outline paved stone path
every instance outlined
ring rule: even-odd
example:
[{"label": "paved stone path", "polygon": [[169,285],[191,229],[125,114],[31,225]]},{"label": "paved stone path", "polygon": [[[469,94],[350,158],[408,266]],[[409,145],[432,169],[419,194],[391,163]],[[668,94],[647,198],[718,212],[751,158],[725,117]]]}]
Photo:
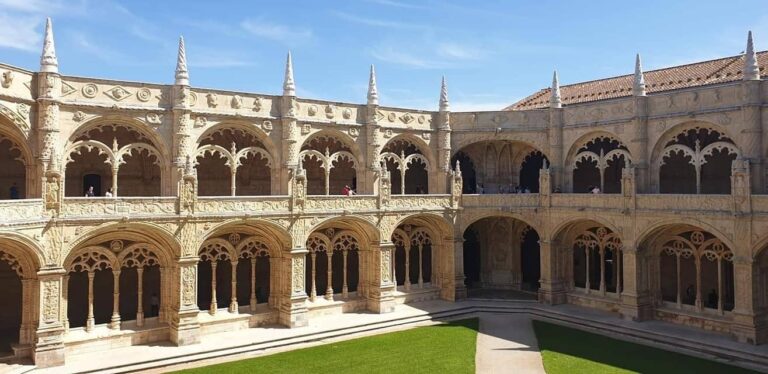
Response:
[{"label": "paved stone path", "polygon": [[485,374],[510,373],[520,374],[535,373],[545,373],[536,338],[530,318],[525,314],[498,314],[482,313],[480,317],[480,330],[477,336],[476,372]]}]

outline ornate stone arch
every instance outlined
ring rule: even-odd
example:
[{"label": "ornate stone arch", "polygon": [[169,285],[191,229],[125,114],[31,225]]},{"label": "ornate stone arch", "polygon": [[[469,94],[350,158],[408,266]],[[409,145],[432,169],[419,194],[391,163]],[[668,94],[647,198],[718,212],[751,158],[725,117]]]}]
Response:
[{"label": "ornate stone arch", "polygon": [[119,263],[117,258],[108,248],[101,246],[86,246],[70,253],[64,263],[64,268],[69,272],[91,272],[99,270],[113,269],[117,269]]},{"label": "ornate stone arch", "polygon": [[43,264],[52,265],[58,265],[58,254],[48,253],[44,252],[37,242],[30,238],[17,232],[0,231],[0,251],[4,251],[18,260],[25,278],[36,278],[36,274]]},{"label": "ornate stone arch", "polygon": [[299,238],[295,238],[283,227],[272,221],[255,218],[250,218],[246,220],[240,219],[227,220],[211,227],[201,238],[202,242],[208,240],[224,233],[237,231],[248,234],[248,237],[254,236],[263,238],[267,244],[275,247],[277,251],[269,254],[273,257],[280,257],[283,250],[288,250],[292,247],[293,243],[300,243]]},{"label": "ornate stone arch", "polygon": [[171,265],[167,263],[163,263],[163,259],[156,253],[160,252],[151,245],[147,243],[134,243],[125,248],[118,256],[117,261],[119,265],[119,268],[128,267],[132,267],[141,268],[155,265],[164,267]]},{"label": "ornate stone arch", "polygon": [[31,127],[29,123],[12,109],[1,103],[0,104],[0,118],[4,119],[14,125],[11,127],[15,129],[11,132],[19,133],[25,141],[20,144],[25,144],[29,138]]},{"label": "ornate stone arch", "polygon": [[212,238],[203,242],[198,252],[201,261],[220,261],[225,260],[234,261],[238,258],[236,250],[232,244],[225,240],[220,238]]},{"label": "ornate stone arch", "polygon": [[[600,186],[601,191],[605,191],[605,187],[604,178],[605,170],[609,168],[609,162],[618,160],[623,157],[625,165],[632,162],[632,157],[627,146],[621,138],[616,135],[606,131],[593,131],[583,135],[573,142],[566,156],[565,165],[565,177],[567,190],[574,190],[574,174],[577,169],[577,162],[595,162],[597,170],[600,176],[599,184],[597,180],[592,184]],[[607,150],[602,147],[598,150],[590,150],[590,145],[596,146],[597,142],[607,142],[609,146]],[[620,191],[620,170],[617,171],[614,182],[618,182]]]},{"label": "ornate stone arch", "polygon": [[195,143],[196,148],[199,148],[203,140],[215,133],[226,129],[239,130],[252,135],[256,139],[263,145],[266,152],[269,156],[273,163],[279,160],[280,154],[274,143],[268,134],[258,127],[251,123],[232,121],[223,121],[207,129],[198,136]]},{"label": "ornate stone arch", "polygon": [[356,189],[355,182],[364,186],[365,180],[365,159],[357,144],[349,136],[335,129],[323,129],[306,137],[299,150],[299,165],[306,170],[308,193],[314,195],[321,194],[330,195],[332,191],[341,191],[345,184]]},{"label": "ornate stone arch", "polygon": [[174,260],[182,255],[181,251],[181,247],[174,234],[159,226],[147,223],[132,222],[130,223],[109,223],[90,231],[85,235],[75,238],[71,243],[68,248],[70,252],[75,251],[79,248],[98,245],[107,242],[115,240],[127,240],[139,243],[147,243],[151,245],[164,265],[170,265]]}]

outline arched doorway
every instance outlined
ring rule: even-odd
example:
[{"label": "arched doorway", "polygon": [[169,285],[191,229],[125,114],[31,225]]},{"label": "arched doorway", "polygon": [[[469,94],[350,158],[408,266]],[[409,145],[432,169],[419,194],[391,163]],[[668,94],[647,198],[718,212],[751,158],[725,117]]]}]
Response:
[{"label": "arched doorway", "polygon": [[499,140],[492,140],[473,143],[462,148],[452,157],[451,162],[453,166],[458,160],[464,181],[464,193],[482,193],[487,194],[524,192],[537,193],[539,189],[539,172],[547,158],[543,153],[530,145],[522,142]]},{"label": "arched doorway", "polygon": [[2,352],[12,352],[12,345],[19,342],[22,319],[23,301],[22,278],[22,269],[17,259],[12,255],[0,249],[0,291],[0,298],[3,302],[3,306],[0,310],[0,356],[2,356]]},{"label": "arched doorway", "polygon": [[540,251],[539,236],[535,229],[520,220],[509,217],[487,217],[479,220],[470,225],[464,232],[464,267],[465,283],[470,290],[479,288],[501,290],[511,290],[535,292],[539,289],[540,267]]}]

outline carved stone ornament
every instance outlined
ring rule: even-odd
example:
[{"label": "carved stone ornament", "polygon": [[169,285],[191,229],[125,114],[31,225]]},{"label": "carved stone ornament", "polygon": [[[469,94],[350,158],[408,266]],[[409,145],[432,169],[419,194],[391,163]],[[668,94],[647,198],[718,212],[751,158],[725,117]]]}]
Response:
[{"label": "carved stone ornament", "polygon": [[43,320],[47,323],[52,323],[58,320],[59,311],[60,287],[58,282],[52,281],[45,281],[43,284]]},{"label": "carved stone ornament", "polygon": [[419,117],[418,115],[417,122],[420,124],[424,124],[426,120],[425,117],[426,116],[421,115]]},{"label": "carved stone ornament", "polygon": [[2,79],[0,82],[3,88],[9,88],[13,82],[14,76],[12,71],[8,70],[9,71],[4,71],[2,74]]},{"label": "carved stone ornament", "polygon": [[273,125],[271,121],[267,120],[265,120],[262,125],[262,129],[266,131],[270,131],[273,129]]},{"label": "carved stone ornament", "polygon": [[146,120],[149,124],[154,125],[160,125],[162,121],[162,116],[157,113],[148,113],[146,116]]},{"label": "carved stone ornament", "polygon": [[394,122],[396,119],[396,114],[394,113],[389,113],[387,116],[387,120],[390,122]]},{"label": "carved stone ornament", "polygon": [[297,256],[292,258],[292,286],[293,293],[303,293],[305,286],[304,276],[305,272],[304,265],[304,257],[299,257]]},{"label": "carved stone ornament", "polygon": [[84,85],[81,90],[84,97],[89,98],[93,98],[97,95],[99,91],[98,86],[92,83],[87,83],[89,84]]},{"label": "carved stone ornament", "polygon": [[29,115],[30,110],[30,106],[27,104],[23,103],[19,103],[17,106],[17,112],[23,119],[27,119]]},{"label": "carved stone ornament", "polygon": [[111,240],[109,247],[112,252],[117,253],[121,252],[123,250],[124,246],[124,245],[123,241],[119,240],[113,240],[112,242]]},{"label": "carved stone ornament", "polygon": [[231,233],[228,237],[228,241],[233,245],[235,245],[240,242],[241,238],[240,234],[236,233]]},{"label": "carved stone ornament", "polygon": [[137,91],[136,95],[138,100],[142,102],[147,102],[151,99],[152,95],[150,90],[147,88],[142,88]]},{"label": "carved stone ornament", "polygon": [[422,134],[422,138],[427,141],[431,139],[431,133],[427,132],[425,132]]},{"label": "carved stone ornament", "polygon": [[391,138],[393,135],[393,133],[391,129],[388,129],[384,130],[384,137],[387,138]]},{"label": "carved stone ornament", "polygon": [[334,105],[330,104],[327,104],[325,108],[325,114],[327,119],[333,119],[335,116],[335,111],[336,107]]},{"label": "carved stone ornament", "polygon": [[358,137],[359,135],[359,129],[355,127],[350,127],[348,130],[349,135],[353,137]]},{"label": "carved stone ornament", "polygon": [[301,134],[304,135],[309,134],[311,131],[311,125],[309,124],[303,124],[301,127]]},{"label": "carved stone ornament", "polygon": [[348,108],[345,108],[342,113],[343,118],[349,120],[347,119],[351,119],[352,115],[352,111]]},{"label": "carved stone ornament", "polygon": [[206,96],[208,108],[216,108],[218,104],[217,102],[218,96],[216,93],[208,93]]},{"label": "carved stone ornament", "polygon": [[407,124],[411,123],[414,119],[414,116],[409,113],[406,113],[400,117],[400,119],[403,123]]},{"label": "carved stone ornament", "polygon": [[124,88],[120,86],[117,86],[103,93],[105,94],[105,95],[116,101],[121,101],[128,97],[131,93]]},{"label": "carved stone ornament", "polygon": [[308,108],[308,115],[311,116],[315,116],[317,113],[317,106],[315,105],[310,105]]},{"label": "carved stone ornament", "polygon": [[205,117],[201,116],[197,116],[194,120],[194,127],[198,128],[207,126],[207,120]]},{"label": "carved stone ornament", "polygon": [[260,97],[256,97],[254,100],[253,105],[253,111],[258,112],[259,112],[262,110],[263,104],[262,100]]},{"label": "carved stone ornament", "polygon": [[497,125],[499,125],[507,121],[508,120],[507,116],[501,114],[497,114],[492,118],[492,122],[496,124]]},{"label": "carved stone ornament", "polygon": [[182,286],[182,301],[183,305],[193,305],[196,301],[195,289],[196,283],[195,268],[190,266],[186,266],[182,268],[182,274],[181,278]]},{"label": "carved stone ornament", "polygon": [[231,107],[234,109],[239,109],[243,107],[243,100],[241,96],[237,95],[236,95],[232,97],[231,102]]},{"label": "carved stone ornament", "polygon": [[72,94],[72,93],[77,91],[73,86],[67,83],[62,81],[61,86],[61,97],[66,96]]},{"label": "carved stone ornament", "polygon": [[73,115],[72,119],[76,122],[81,122],[86,118],[86,114],[84,112],[80,111],[76,111]]}]

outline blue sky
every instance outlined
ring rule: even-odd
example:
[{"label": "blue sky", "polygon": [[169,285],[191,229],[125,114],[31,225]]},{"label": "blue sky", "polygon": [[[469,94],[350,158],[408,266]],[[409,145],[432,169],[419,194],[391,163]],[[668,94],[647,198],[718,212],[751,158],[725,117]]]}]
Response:
[{"label": "blue sky", "polygon": [[763,1],[588,1],[418,1],[396,0],[321,1],[218,1],[215,7],[206,2],[181,1],[53,0],[0,0],[0,62],[34,70],[38,69],[45,15],[53,18],[60,69],[63,74],[172,84],[178,35],[185,35],[192,86],[280,94],[286,50],[293,51],[298,96],[361,103],[365,101],[369,64],[376,64],[381,105],[433,109],[437,107],[440,77],[446,74],[453,111],[499,109],[549,84],[553,68],[558,70],[562,84],[632,73],[635,52],[642,53],[645,70],[741,53],[745,47],[747,30],[753,30],[757,50],[768,50],[768,8]]}]

